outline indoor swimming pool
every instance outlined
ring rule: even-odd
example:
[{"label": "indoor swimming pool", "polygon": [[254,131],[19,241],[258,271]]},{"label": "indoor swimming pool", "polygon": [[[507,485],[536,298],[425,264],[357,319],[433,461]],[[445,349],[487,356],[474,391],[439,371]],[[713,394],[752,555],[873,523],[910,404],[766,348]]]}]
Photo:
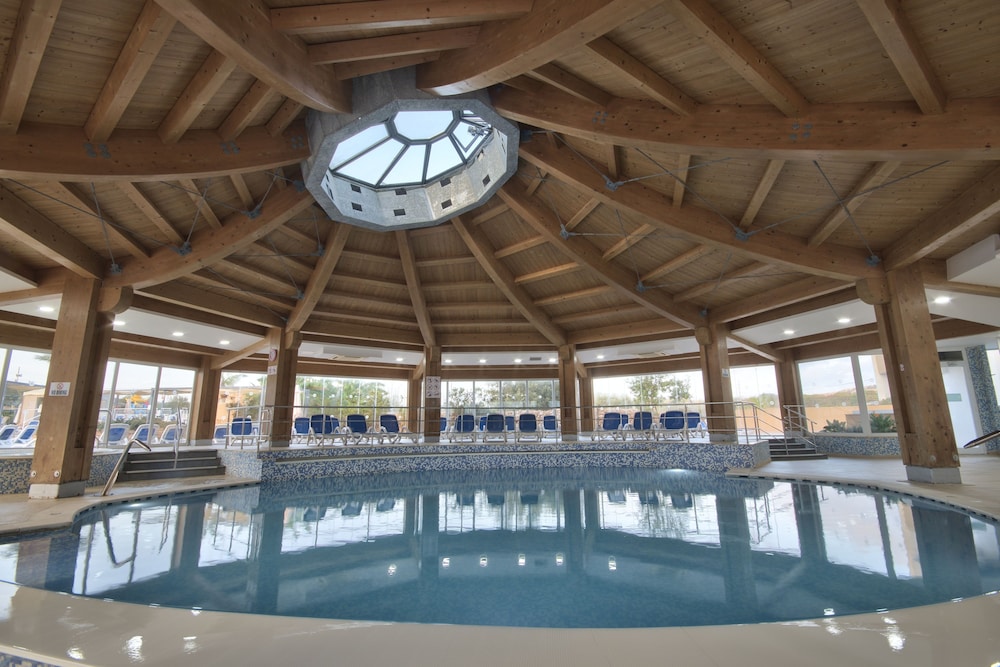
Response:
[{"label": "indoor swimming pool", "polygon": [[832,617],[913,607],[980,595],[1000,589],[1000,549],[995,522],[926,500],[862,488],[752,479],[678,470],[568,468],[404,474],[263,484],[117,504],[85,511],[71,529],[11,539],[0,545],[0,581],[100,599],[188,609],[366,621],[550,628],[626,628],[742,624]]}]

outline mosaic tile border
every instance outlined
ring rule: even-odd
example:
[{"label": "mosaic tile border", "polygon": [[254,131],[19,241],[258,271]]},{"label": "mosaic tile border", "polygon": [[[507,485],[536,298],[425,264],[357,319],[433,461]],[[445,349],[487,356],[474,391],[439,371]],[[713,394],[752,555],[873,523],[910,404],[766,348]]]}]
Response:
[{"label": "mosaic tile border", "polygon": [[817,451],[831,455],[878,457],[901,456],[901,451],[898,437],[889,435],[881,436],[831,435],[811,434],[808,439],[816,446]]},{"label": "mosaic tile border", "polygon": [[[0,458],[0,494],[19,494],[28,493],[33,453],[29,452],[22,456],[12,456]],[[109,478],[120,455],[119,451],[107,453],[95,453],[92,459],[90,476],[87,481],[87,486],[103,486]]]}]

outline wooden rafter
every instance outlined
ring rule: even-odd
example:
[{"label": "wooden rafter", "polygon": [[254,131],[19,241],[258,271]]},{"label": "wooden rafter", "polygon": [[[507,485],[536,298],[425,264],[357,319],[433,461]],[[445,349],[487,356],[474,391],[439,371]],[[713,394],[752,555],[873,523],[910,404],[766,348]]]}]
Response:
[{"label": "wooden rafter", "polygon": [[414,314],[420,329],[426,347],[432,347],[437,345],[437,340],[433,325],[424,295],[424,291],[417,268],[413,251],[405,230],[398,230],[395,234],[401,262],[407,289],[412,301]]},{"label": "wooden rafter", "polygon": [[658,102],[677,114],[689,115],[695,111],[697,103],[653,70],[607,38],[602,37],[587,44],[588,49],[639,89],[649,98]]},{"label": "wooden rafter", "polygon": [[564,254],[592,270],[597,278],[614,289],[620,294],[662,316],[689,327],[694,328],[703,322],[700,314],[691,305],[675,303],[666,291],[637,291],[636,277],[623,268],[607,263],[601,258],[599,250],[584,238],[575,235],[563,240],[557,221],[550,211],[508,182],[498,191],[499,195],[517,215],[548,239],[551,244]]},{"label": "wooden rafter", "polygon": [[766,294],[754,299],[747,299],[714,309],[708,315],[713,322],[728,322],[772,310],[844,289],[845,282],[819,276],[810,276],[774,289],[769,290]]},{"label": "wooden rafter", "polygon": [[600,106],[605,106],[612,100],[613,96],[596,86],[551,63],[547,63],[536,68],[527,74],[532,77],[544,82],[583,101]]},{"label": "wooden rafter", "polygon": [[82,193],[74,186],[62,183],[55,182],[44,185],[44,189],[57,199],[70,207],[79,210],[88,218],[88,222],[102,227],[109,240],[124,248],[131,256],[144,259],[149,257],[149,252],[126,229],[107,213],[100,210],[91,193]]},{"label": "wooden rafter", "polygon": [[287,222],[290,218],[307,209],[314,201],[309,193],[290,188],[269,196],[257,217],[251,217],[243,213],[235,213],[227,217],[225,224],[219,229],[203,229],[192,234],[190,253],[179,256],[172,248],[161,248],[155,251],[148,260],[140,260],[126,264],[121,274],[108,277],[105,281],[106,286],[131,286],[139,288],[168,281],[190,273],[241,250]]},{"label": "wooden rafter", "polygon": [[662,277],[715,251],[715,247],[700,244],[680,254],[641,276],[642,282],[648,282]]},{"label": "wooden rafter", "polygon": [[719,279],[704,282],[701,284],[684,290],[675,295],[676,301],[690,301],[702,295],[710,293],[726,281],[742,278],[750,277],[767,269],[770,265],[759,262],[752,262],[752,263],[723,275]]},{"label": "wooden rafter", "polygon": [[163,142],[168,144],[177,142],[188,129],[210,100],[236,68],[237,63],[218,51],[213,51],[206,59],[170,111],[161,123],[158,129],[159,136]]},{"label": "wooden rafter", "polygon": [[333,224],[324,245],[324,252],[310,277],[303,295],[299,300],[288,320],[286,327],[288,331],[300,331],[325,291],[335,268],[340,259],[351,230],[350,224]]},{"label": "wooden rafter", "polygon": [[949,203],[925,218],[886,251],[883,258],[887,270],[901,268],[926,256],[942,245],[987,223],[1000,211],[1000,167],[992,169],[988,174]]},{"label": "wooden rafter", "polygon": [[333,65],[335,78],[339,81],[346,81],[354,78],[421,64],[434,61],[440,57],[441,52],[437,51],[430,52],[374,59],[363,60],[352,62],[338,63]]},{"label": "wooden rafter", "polygon": [[142,10],[109,75],[96,101],[84,126],[84,131],[91,142],[104,143],[111,135],[176,24],[176,19],[167,13],[153,0],[146,0]]},{"label": "wooden rafter", "polygon": [[238,103],[219,127],[218,132],[223,141],[234,141],[243,133],[254,119],[266,106],[276,94],[273,88],[260,80],[254,82]]},{"label": "wooden rafter", "polygon": [[284,318],[280,316],[281,311],[260,305],[251,303],[187,284],[175,281],[143,287],[141,293],[156,299],[184,306],[208,313],[215,314],[265,327],[284,326]]},{"label": "wooden rafter", "polygon": [[0,133],[15,133],[18,129],[44,53],[63,0],[22,0],[13,36],[10,41],[0,81]]},{"label": "wooden rafter", "polygon": [[548,340],[555,346],[566,345],[566,333],[553,323],[545,312],[533,303],[531,298],[524,289],[516,283],[513,274],[494,257],[495,250],[490,244],[481,231],[465,224],[459,216],[452,219],[452,225],[494,283],[516,309]]},{"label": "wooden rafter", "polygon": [[808,111],[809,136],[803,136],[804,121],[792,121],[766,106],[740,105],[701,105],[691,116],[679,116],[653,102],[617,99],[607,106],[600,123],[594,122],[594,111],[567,94],[552,89],[531,94],[507,87],[493,92],[492,99],[497,111],[510,120],[597,142],[675,153],[686,153],[709,157],[741,157],[757,159],[880,161],[899,160],[998,160],[1000,152],[993,149],[992,138],[1000,121],[1000,104],[996,98],[954,100],[942,114],[924,115],[909,102],[814,104]]},{"label": "wooden rafter", "polygon": [[216,312],[209,312],[202,309],[194,308],[187,304],[164,300],[150,296],[137,294],[133,296],[130,308],[190,322],[227,329],[251,335],[262,336],[266,334],[266,327]]},{"label": "wooden rafter", "polygon": [[773,160],[769,160],[766,168],[754,191],[739,223],[740,228],[746,230],[751,226],[765,200],[776,182],[779,175],[785,164],[784,160]]},{"label": "wooden rafter", "polygon": [[771,229],[744,240],[738,239],[733,228],[709,210],[693,207],[673,208],[669,197],[640,183],[631,183],[614,191],[608,190],[600,176],[583,160],[567,151],[554,151],[543,142],[532,142],[520,146],[521,157],[530,163],[547,170],[558,179],[585,194],[623,211],[639,215],[658,228],[683,235],[694,241],[727,248],[757,260],[781,265],[795,270],[842,279],[881,275],[881,269],[869,265],[863,252],[850,248],[829,246],[808,249],[803,239]]},{"label": "wooden rafter", "polygon": [[115,184],[144,216],[146,220],[155,225],[168,242],[179,245],[183,242],[183,238],[174,227],[161,213],[156,206],[139,188],[136,184],[126,181],[120,181]]},{"label": "wooden rafter", "polygon": [[471,23],[504,20],[519,16],[531,10],[532,0],[494,0],[490,2],[468,2],[464,0],[432,0],[428,2],[415,3],[410,0],[367,0],[348,3],[276,8],[270,10],[271,24],[277,30],[292,34],[325,33],[374,29],[438,26],[456,23]]},{"label": "wooden rafter", "polygon": [[323,111],[349,113],[351,109],[349,88],[334,80],[331,70],[309,63],[306,45],[299,38],[281,33],[272,28],[270,16],[254,0],[234,0],[224,3],[213,0],[158,0],[156,1],[195,34],[247,71],[282,94],[306,106]]},{"label": "wooden rafter", "polygon": [[803,115],[809,109],[809,103],[781,73],[737,30],[706,0],[671,0],[669,4],[674,15],[681,19],[692,33],[704,40],[716,53],[765,98],[786,115],[791,117]]},{"label": "wooden rafter", "polygon": [[[56,180],[78,182],[118,180],[141,181],[177,180],[181,178],[200,178],[271,169],[300,162],[309,156],[308,142],[304,141],[305,133],[304,123],[299,122],[278,135],[271,135],[265,128],[251,127],[240,136],[238,150],[226,150],[215,131],[189,129],[176,144],[164,144],[155,130],[117,129],[108,141],[98,147],[89,142],[81,128],[30,123],[23,123],[16,135],[0,135],[0,178]],[[302,141],[290,141],[290,137],[299,137]]]},{"label": "wooden rafter", "polygon": [[535,0],[529,13],[514,19],[484,25],[476,46],[444,53],[438,60],[418,67],[417,87],[442,95],[448,95],[484,89],[549,63],[563,53],[583,45],[658,4],[652,0]]},{"label": "wooden rafter", "polygon": [[928,114],[943,113],[947,102],[947,97],[926,53],[921,46],[904,12],[903,4],[895,0],[858,0],[858,5],[922,111]]},{"label": "wooden rafter", "polygon": [[409,33],[314,44],[308,47],[309,59],[315,64],[342,63],[390,58],[469,47],[475,44],[479,31],[479,26],[464,27]]},{"label": "wooden rafter", "polygon": [[898,168],[900,163],[896,161],[876,163],[856,185],[844,199],[811,234],[808,241],[809,247],[814,247],[825,241],[837,228],[853,214],[874,191],[879,186],[888,180],[892,173]]}]

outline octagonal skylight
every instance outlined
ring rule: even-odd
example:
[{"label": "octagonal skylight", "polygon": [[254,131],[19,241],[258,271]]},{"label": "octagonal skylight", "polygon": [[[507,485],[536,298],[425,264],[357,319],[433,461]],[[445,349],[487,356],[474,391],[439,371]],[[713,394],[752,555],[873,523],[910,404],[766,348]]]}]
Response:
[{"label": "octagonal skylight", "polygon": [[306,185],[332,219],[378,230],[411,228],[437,224],[478,205],[494,193],[517,168],[518,129],[489,108],[485,94],[439,98],[408,87],[395,71],[390,78],[371,78],[355,84],[356,115],[311,113],[307,119],[312,156],[303,166]]}]

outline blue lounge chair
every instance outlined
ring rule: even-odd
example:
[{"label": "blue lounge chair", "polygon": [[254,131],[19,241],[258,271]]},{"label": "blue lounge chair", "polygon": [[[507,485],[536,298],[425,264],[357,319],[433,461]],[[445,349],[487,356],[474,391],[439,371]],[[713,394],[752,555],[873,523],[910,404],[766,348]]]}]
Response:
[{"label": "blue lounge chair", "polygon": [[530,413],[523,413],[518,416],[518,426],[515,436],[515,442],[524,441],[541,441],[541,436],[537,427],[537,420],[535,415]]},{"label": "blue lounge chair", "polygon": [[0,446],[9,444],[12,440],[17,431],[16,425],[12,424],[6,424],[0,428]]},{"label": "blue lounge chair", "polygon": [[686,422],[685,415],[682,410],[668,410],[660,415],[658,427],[654,433],[657,440],[662,436],[665,439],[673,437],[682,437],[685,430]]},{"label": "blue lounge chair", "polygon": [[370,443],[376,434],[368,428],[366,416],[362,414],[352,414],[347,416],[346,421],[346,437],[350,444]]},{"label": "blue lounge chair", "polygon": [[216,425],[214,430],[212,439],[213,445],[223,444],[223,445],[227,444],[229,428],[225,423],[220,425]]},{"label": "blue lounge chair", "polygon": [[510,433],[514,433],[516,430],[516,421],[514,415],[508,415],[504,417],[504,421],[506,430]]},{"label": "blue lounge chair", "polygon": [[241,450],[246,441],[253,440],[255,428],[251,417],[247,416],[245,417],[234,417],[230,425],[227,440],[226,446],[234,442],[239,442]]},{"label": "blue lounge chair", "polygon": [[180,437],[180,430],[176,424],[168,424],[158,438],[156,443],[163,445],[174,445],[179,443]]},{"label": "blue lounge chair", "polygon": [[453,427],[449,434],[449,442],[461,441],[474,442],[476,438],[476,423],[473,414],[463,414],[457,416]]},{"label": "blue lounge chair", "polygon": [[400,427],[398,417],[394,414],[384,414],[379,416],[380,426],[379,440],[380,444],[386,439],[392,444],[399,443],[404,437],[412,442],[417,442],[418,435]]},{"label": "blue lounge chair", "polygon": [[555,415],[543,415],[543,432],[546,437],[554,437],[558,438],[560,433],[557,421]]},{"label": "blue lounge chair", "polygon": [[653,439],[653,417],[651,412],[647,411],[638,411],[634,413],[629,434],[633,439]]},{"label": "blue lounge chair", "polygon": [[295,444],[308,444],[311,438],[311,425],[310,418],[306,416],[301,416],[293,418],[292,430],[292,434],[291,442]]},{"label": "blue lounge chair", "polygon": [[507,434],[504,416],[500,414],[489,414],[486,416],[485,427],[483,434],[483,442],[494,441],[507,442]]},{"label": "blue lounge chair", "polygon": [[111,447],[123,447],[128,441],[128,434],[129,428],[127,424],[121,423],[111,423],[107,431],[106,446]]},{"label": "blue lounge chair", "polygon": [[314,442],[320,446],[328,444],[336,444],[340,441],[346,441],[347,435],[340,427],[339,419],[331,415],[319,414],[309,416],[310,430],[310,437],[306,443]]},{"label": "blue lounge chair", "polygon": [[606,412],[603,417],[600,429],[596,431],[592,434],[592,440],[613,440],[624,439],[623,425],[629,424],[627,416],[617,412]]},{"label": "blue lounge chair", "polygon": [[140,424],[132,435],[132,440],[138,440],[147,445],[151,445],[156,434],[156,425],[151,425],[147,423],[143,424]]},{"label": "blue lounge chair", "polygon": [[37,421],[33,421],[28,423],[13,439],[11,443],[12,447],[33,447],[36,439],[36,433],[38,426]]}]

